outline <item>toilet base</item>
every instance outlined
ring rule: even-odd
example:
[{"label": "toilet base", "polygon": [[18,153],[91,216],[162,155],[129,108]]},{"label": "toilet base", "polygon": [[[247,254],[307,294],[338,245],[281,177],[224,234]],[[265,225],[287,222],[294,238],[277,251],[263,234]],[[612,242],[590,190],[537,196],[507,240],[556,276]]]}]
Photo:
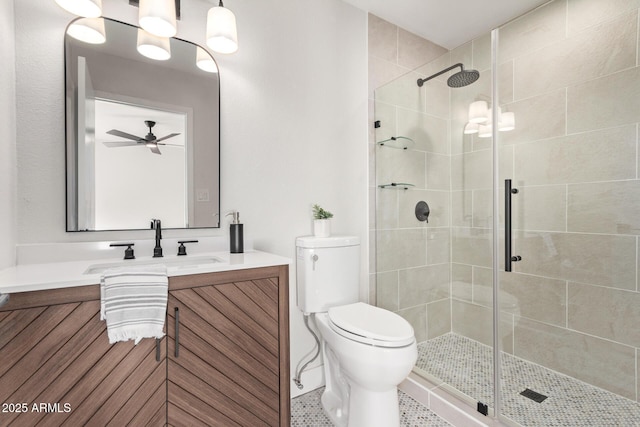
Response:
[{"label": "toilet base", "polygon": [[398,427],[400,424],[399,405],[397,388],[385,391],[372,391],[360,388],[352,384],[350,388],[348,413],[346,415],[340,408],[340,399],[330,390],[325,390],[322,396],[321,401],[324,411],[334,424],[339,427]]}]

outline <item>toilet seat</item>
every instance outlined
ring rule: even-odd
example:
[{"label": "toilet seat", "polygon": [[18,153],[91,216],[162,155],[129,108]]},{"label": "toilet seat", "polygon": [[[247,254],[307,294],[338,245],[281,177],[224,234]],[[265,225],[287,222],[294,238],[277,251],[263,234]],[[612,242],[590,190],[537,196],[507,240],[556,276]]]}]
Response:
[{"label": "toilet seat", "polygon": [[384,309],[360,302],[351,304],[333,307],[328,310],[329,325],[333,331],[348,339],[370,345],[389,348],[406,346],[415,342],[414,331],[411,325],[403,317]]}]

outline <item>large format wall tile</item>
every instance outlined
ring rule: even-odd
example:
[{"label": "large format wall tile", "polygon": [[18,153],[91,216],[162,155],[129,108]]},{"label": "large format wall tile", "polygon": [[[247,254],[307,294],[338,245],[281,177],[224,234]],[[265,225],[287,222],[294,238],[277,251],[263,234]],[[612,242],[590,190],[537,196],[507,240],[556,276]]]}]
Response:
[{"label": "large format wall tile", "polygon": [[[399,204],[398,202],[399,210],[396,215],[400,228],[431,227],[449,227],[449,192],[445,191],[419,190],[398,191]],[[419,201],[425,201],[428,205],[430,209],[430,214],[427,222],[423,222],[418,220],[415,214],[415,207]]]},{"label": "large format wall tile", "polygon": [[486,307],[453,299],[452,302],[452,332],[456,333],[475,340],[489,346],[493,346],[493,317],[492,310]]},{"label": "large format wall tile", "polygon": [[431,153],[426,153],[426,178],[427,182],[426,187],[431,190],[448,190],[451,188],[450,177],[451,173],[450,172],[451,167],[450,156]]},{"label": "large format wall tile", "polygon": [[492,265],[492,233],[490,229],[452,227],[452,262],[456,263],[482,266],[489,267]]},{"label": "large format wall tile", "polygon": [[[426,112],[425,107],[425,96],[424,91],[419,88],[416,83],[419,76],[416,72],[409,72],[382,86],[375,89],[375,99],[380,101],[398,106],[404,108],[422,112]],[[385,75],[391,75],[394,71],[387,71],[383,68],[379,73]],[[376,81],[381,79],[374,77]],[[373,60],[375,61],[378,59],[374,57]]]},{"label": "large format wall tile", "polygon": [[382,146],[378,146],[376,157],[377,169],[377,181],[378,185],[393,183],[409,183],[413,184],[418,188],[425,188],[426,182],[426,160],[424,152],[401,150],[386,147]]},{"label": "large format wall tile", "polygon": [[636,67],[567,88],[567,133],[574,133],[634,123],[639,121],[638,112],[640,108],[640,68]]},{"label": "large format wall tile", "polygon": [[569,283],[568,294],[569,301],[568,314],[569,328],[614,341],[636,347],[640,347],[640,293],[606,288],[575,283]]},{"label": "large format wall tile", "polygon": [[376,193],[377,202],[376,203],[376,229],[393,229],[398,228],[398,198],[399,192],[397,191],[377,188]]},{"label": "large format wall tile", "polygon": [[375,142],[380,142],[399,135],[397,124],[397,107],[393,105],[382,102],[383,101],[376,100],[374,104],[374,115],[376,121],[380,121],[380,128],[374,128],[375,138]]},{"label": "large format wall tile", "polygon": [[398,296],[398,271],[390,271],[388,272],[376,273],[376,305],[387,310],[396,311],[399,309]]},{"label": "large format wall tile", "polygon": [[405,309],[398,311],[398,314],[407,320],[411,325],[413,327],[416,340],[419,343],[425,341],[427,338],[427,324],[426,305],[420,305],[414,307]]},{"label": "large format wall tile", "polygon": [[512,224],[514,229],[529,230],[552,231],[566,231],[566,221],[567,191],[565,185],[542,186],[519,186],[517,183],[513,186],[518,188],[518,193],[512,196]]},{"label": "large format wall tile", "polygon": [[568,185],[568,231],[575,232],[603,233],[612,234],[640,234],[640,181],[635,180],[631,181],[605,182],[572,185]]},{"label": "large format wall tile", "polygon": [[526,185],[562,184],[627,179],[634,179],[636,175],[636,132],[635,125],[608,129],[519,145],[515,147],[515,178],[517,182]]},{"label": "large format wall tile", "polygon": [[599,0],[568,0],[568,15],[567,19],[568,29],[568,34],[572,35],[583,30],[588,27],[602,23],[617,18],[620,14],[624,14],[640,7],[640,2],[637,0],[609,0],[605,1]]},{"label": "large format wall tile", "polygon": [[413,69],[429,62],[441,56],[448,51],[447,49],[398,27],[398,64],[408,68]]},{"label": "large format wall tile", "polygon": [[472,302],[472,295],[473,267],[470,265],[452,263],[452,269],[451,276],[452,285],[451,287],[452,297],[462,301]]},{"label": "large format wall tile", "polygon": [[620,18],[592,28],[577,35],[521,56],[515,60],[515,91],[516,99],[527,98],[541,93],[566,87],[635,66],[635,59],[637,39],[637,10]]},{"label": "large format wall tile", "polygon": [[449,264],[441,264],[415,268],[405,269],[399,271],[399,308],[402,309],[439,300],[450,297],[450,290]]},{"label": "large format wall tile", "polygon": [[500,28],[499,39],[499,51],[500,63],[521,55],[524,47],[528,49],[537,49],[555,43],[565,37],[566,19],[566,0],[550,2],[544,6],[539,8],[524,16],[515,20]]},{"label": "large format wall tile", "polygon": [[[451,190],[465,190],[490,189],[492,185],[492,154],[491,150],[482,150],[451,156]],[[500,147],[499,160],[499,167],[502,175],[510,176],[513,169],[513,147]]]},{"label": "large format wall tile", "polygon": [[514,354],[518,357],[525,359],[634,400],[636,399],[635,371],[636,367],[634,348],[562,328],[551,326],[525,319],[521,319],[515,326],[515,343]]},{"label": "large format wall tile", "polygon": [[553,92],[549,92],[526,99],[518,100],[503,107],[503,111],[509,111],[514,112],[515,118],[515,130],[500,133],[500,145],[515,144],[533,141],[565,135],[566,123],[566,97],[565,90],[561,89]]},{"label": "large format wall tile", "polygon": [[451,191],[451,225],[457,227],[472,227],[473,214],[474,212],[473,197],[474,191],[470,190],[459,190],[455,191]]},{"label": "large format wall tile", "polygon": [[514,264],[514,271],[529,274],[623,289],[636,290],[636,271],[634,267],[636,263],[636,236],[616,236],[592,234],[532,232],[523,233],[514,233],[515,237],[514,252],[522,256],[522,261]]},{"label": "large format wall tile", "polygon": [[451,238],[450,233],[450,229],[448,228],[427,228],[427,265],[432,265],[446,263],[450,263],[450,244]]},{"label": "large format wall tile", "polygon": [[[368,58],[368,96],[372,99],[378,99],[380,95],[390,97],[392,94],[384,88],[387,83],[391,82],[410,71],[410,70],[400,66],[395,63],[370,55]],[[380,92],[377,89],[382,88]]]},{"label": "large format wall tile", "polygon": [[427,339],[431,339],[445,334],[451,332],[451,306],[449,298],[427,304]]},{"label": "large format wall tile", "polygon": [[398,127],[397,134],[392,136],[404,136],[413,139],[415,143],[413,150],[425,151],[434,153],[445,154],[449,154],[448,133],[448,122],[444,119],[440,118],[412,110],[398,109],[397,114],[397,119]]},{"label": "large format wall tile", "polygon": [[[499,294],[501,310],[515,315],[558,326],[566,326],[566,281],[530,275],[501,271],[499,275],[500,294]],[[486,297],[492,293],[493,273],[491,269],[474,267],[473,272],[474,282],[473,286],[474,292],[473,301],[477,304],[493,307],[493,297]],[[485,292],[477,293],[478,288]]]},{"label": "large format wall tile", "polygon": [[368,54],[372,55],[390,62],[396,62],[398,54],[397,37],[398,27],[372,14],[368,14]]},{"label": "large format wall tile", "polygon": [[379,272],[422,266],[426,264],[426,229],[401,229],[397,230],[379,230],[377,233],[377,267]]}]

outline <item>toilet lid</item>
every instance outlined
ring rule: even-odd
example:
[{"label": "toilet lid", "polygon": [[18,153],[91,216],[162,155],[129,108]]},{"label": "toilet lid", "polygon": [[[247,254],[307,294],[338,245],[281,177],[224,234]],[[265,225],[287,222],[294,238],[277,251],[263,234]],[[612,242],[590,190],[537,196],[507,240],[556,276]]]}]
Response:
[{"label": "toilet lid", "polygon": [[403,317],[384,309],[359,302],[352,304],[329,308],[328,316],[335,331],[350,339],[368,344],[386,347],[400,347],[414,343],[414,329]]}]

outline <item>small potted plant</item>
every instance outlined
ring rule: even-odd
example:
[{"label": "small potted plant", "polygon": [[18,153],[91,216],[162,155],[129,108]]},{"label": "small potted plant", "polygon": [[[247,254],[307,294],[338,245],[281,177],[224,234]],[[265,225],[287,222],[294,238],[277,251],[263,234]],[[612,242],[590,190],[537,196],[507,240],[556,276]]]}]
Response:
[{"label": "small potted plant", "polygon": [[330,220],[333,216],[332,212],[327,211],[322,208],[317,204],[314,204],[313,207],[314,229],[314,236],[319,237],[329,237],[331,233],[331,224]]}]

